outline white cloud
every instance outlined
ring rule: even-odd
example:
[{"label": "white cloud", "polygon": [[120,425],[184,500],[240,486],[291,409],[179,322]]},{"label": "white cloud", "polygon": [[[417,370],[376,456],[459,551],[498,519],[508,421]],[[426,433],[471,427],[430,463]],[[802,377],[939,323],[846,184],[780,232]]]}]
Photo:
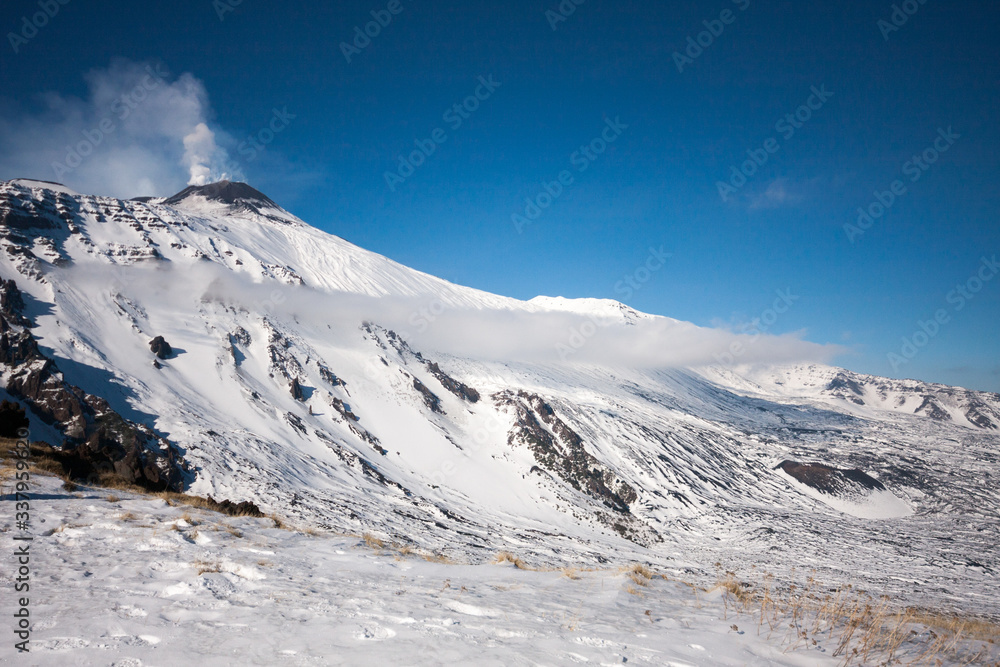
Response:
[{"label": "white cloud", "polygon": [[83,75],[89,90],[84,99],[48,91],[28,105],[7,100],[0,126],[0,179],[22,177],[61,182],[78,191],[124,197],[173,194],[187,183],[208,182],[221,176],[221,165],[227,163],[226,151],[218,146],[219,132],[209,128],[210,107],[203,83],[187,72],[175,78],[160,65],[118,59],[107,68],[92,70]]},{"label": "white cloud", "polygon": [[[816,344],[803,339],[804,331],[778,335],[757,332],[741,333],[724,328],[708,328],[666,318],[641,319],[630,326],[615,318],[593,319],[571,312],[445,308],[429,326],[414,326],[414,316],[437,299],[432,295],[421,297],[368,297],[355,294],[326,292],[302,286],[289,286],[270,282],[253,284],[221,267],[199,263],[193,266],[118,267],[117,281],[126,294],[144,303],[155,303],[180,312],[196,312],[199,301],[217,301],[280,321],[292,322],[329,333],[332,339],[344,342],[357,338],[357,328],[366,320],[396,331],[416,350],[429,354],[440,353],[491,362],[578,363],[645,369],[678,368],[718,364],[739,343],[739,352],[733,360],[741,364],[791,363],[808,361],[825,362],[844,351],[840,346]],[[65,278],[76,285],[92,284],[95,291],[107,287],[107,270],[73,267]]]},{"label": "white cloud", "polygon": [[749,209],[766,209],[779,208],[783,206],[797,203],[803,199],[802,194],[791,185],[787,179],[781,178],[777,178],[769,184],[764,192],[751,196],[749,203]]}]

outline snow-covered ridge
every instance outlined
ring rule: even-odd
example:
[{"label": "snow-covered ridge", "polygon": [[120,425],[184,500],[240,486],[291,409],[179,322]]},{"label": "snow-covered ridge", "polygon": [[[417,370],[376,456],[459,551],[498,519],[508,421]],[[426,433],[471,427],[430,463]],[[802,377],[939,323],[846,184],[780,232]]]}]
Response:
[{"label": "snow-covered ridge", "polygon": [[[709,359],[719,332],[640,313],[614,301],[540,298],[525,302],[464,287],[413,270],[309,226],[255,191],[228,183],[162,200],[134,201],[75,194],[36,183],[0,183],[0,277],[16,282],[33,327],[25,328],[71,384],[103,398],[119,414],[175,445],[191,470],[193,492],[256,504],[297,520],[343,530],[404,536],[425,547],[483,554],[507,545],[557,564],[627,559],[705,567],[714,562],[788,568],[811,564],[838,579],[853,571],[913,601],[929,598],[952,605],[998,605],[969,595],[1000,565],[994,546],[1000,540],[997,450],[1000,396],[861,376],[819,364],[774,364],[733,368],[617,363],[592,351],[692,346]],[[875,521],[846,514],[775,469],[785,459],[865,472],[908,508]],[[601,323],[564,364],[552,350],[593,319]],[[33,414],[33,431],[57,445],[66,435],[64,425]],[[551,359],[524,355],[525,338],[545,337]],[[946,589],[913,589],[898,578],[952,581]],[[174,351],[155,360],[148,344],[161,335]],[[908,545],[894,561],[883,554],[901,541]],[[508,352],[491,356],[470,352],[486,345]],[[8,385],[6,398],[29,403]],[[458,344],[479,337],[478,348]]]}]

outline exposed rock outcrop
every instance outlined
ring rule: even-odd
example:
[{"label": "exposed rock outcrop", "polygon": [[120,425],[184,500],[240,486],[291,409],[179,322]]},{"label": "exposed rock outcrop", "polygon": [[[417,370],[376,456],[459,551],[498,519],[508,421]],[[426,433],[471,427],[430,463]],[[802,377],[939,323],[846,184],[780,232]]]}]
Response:
[{"label": "exposed rock outcrop", "polygon": [[162,360],[168,359],[174,353],[169,343],[165,340],[163,336],[157,336],[149,342],[151,351],[156,355],[156,357]]},{"label": "exposed rock outcrop", "polygon": [[445,413],[440,404],[440,398],[429,389],[418,379],[413,376],[413,386],[421,395],[426,406],[432,411],[439,414],[445,414]]},{"label": "exposed rock outcrop", "polygon": [[438,363],[427,361],[427,367],[430,372],[442,385],[447,390],[456,396],[471,403],[475,403],[479,401],[481,397],[478,391],[461,382],[456,380],[441,370]]},{"label": "exposed rock outcrop", "polygon": [[62,449],[73,452],[75,458],[98,471],[112,471],[126,481],[149,489],[182,491],[187,474],[186,466],[173,446],[146,427],[126,419],[113,410],[104,398],[89,394],[66,381],[54,361],[41,352],[33,335],[23,324],[23,299],[14,281],[5,281],[3,288],[8,313],[0,306],[0,360],[8,369],[6,390],[29,406],[34,414],[64,434]]},{"label": "exposed rock outcrop", "polygon": [[508,436],[508,443],[513,446],[519,444],[526,446],[532,451],[538,464],[544,469],[555,474],[575,489],[599,500],[615,511],[624,514],[630,513],[629,505],[638,499],[635,490],[585,449],[581,437],[556,415],[552,407],[539,396],[522,391],[516,393],[505,391],[492,396],[499,406],[504,406],[514,410],[516,417],[515,425]]},{"label": "exposed rock outcrop", "polygon": [[804,463],[787,460],[776,466],[798,481],[826,494],[838,496],[860,492],[881,491],[887,489],[881,482],[858,469],[845,470],[818,463]]}]

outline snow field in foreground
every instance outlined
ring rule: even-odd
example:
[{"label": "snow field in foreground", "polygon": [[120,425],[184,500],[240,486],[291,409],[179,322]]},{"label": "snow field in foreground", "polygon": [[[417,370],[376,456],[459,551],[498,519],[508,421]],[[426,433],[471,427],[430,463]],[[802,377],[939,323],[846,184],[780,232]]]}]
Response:
[{"label": "snow field in foreground", "polygon": [[[626,664],[687,666],[716,665],[835,665],[836,640],[789,647],[787,631],[759,632],[755,618],[736,614],[718,590],[705,594],[670,578],[634,576],[620,570],[525,571],[510,564],[461,565],[427,561],[417,553],[402,555],[396,549],[370,549],[376,540],[278,529],[270,519],[236,518],[183,506],[171,506],[161,499],[96,489],[66,492],[57,478],[34,477],[31,601],[32,628],[30,661],[14,653],[9,637],[0,649],[4,664],[61,665],[375,665],[475,664],[480,665]],[[11,537],[9,502],[4,502],[4,538]],[[13,601],[5,594],[2,615],[11,618]],[[14,585],[5,567],[0,586],[10,591]]]},{"label": "snow field in foreground", "polygon": [[[357,537],[314,535],[275,528],[270,520],[231,517],[186,507],[173,507],[158,499],[96,489],[66,492],[55,478],[35,477],[33,521],[30,660],[14,652],[11,639],[5,636],[0,652],[4,664],[61,665],[387,664],[398,665],[472,664],[485,665],[583,664],[716,665],[836,665],[822,648],[784,655],[778,642],[732,630],[719,592],[695,597],[686,586],[656,577],[640,588],[620,571],[536,572],[495,564],[461,565],[430,562],[418,556],[370,549]],[[4,568],[0,586],[12,591],[10,568]],[[11,619],[13,600],[4,594],[3,617]],[[9,502],[4,503],[4,525],[9,523]]]}]

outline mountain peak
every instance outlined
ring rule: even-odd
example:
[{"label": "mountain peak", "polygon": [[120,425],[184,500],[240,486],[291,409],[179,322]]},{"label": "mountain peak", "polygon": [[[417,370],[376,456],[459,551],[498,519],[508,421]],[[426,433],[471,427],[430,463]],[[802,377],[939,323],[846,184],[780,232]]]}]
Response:
[{"label": "mountain peak", "polygon": [[256,218],[263,218],[276,223],[299,225],[304,223],[258,190],[245,183],[224,180],[208,184],[190,186],[158,203],[202,214],[222,214],[244,217],[247,212]]},{"label": "mountain peak", "polygon": [[209,201],[215,201],[230,205],[251,205],[258,207],[280,208],[275,202],[262,193],[245,183],[224,180],[200,186],[193,185],[166,199],[163,203],[167,205],[175,205],[193,196],[200,196]]},{"label": "mountain peak", "polygon": [[54,192],[78,196],[78,193],[60,183],[36,179],[16,178],[7,182],[20,187],[36,189],[42,189],[49,190]]}]

